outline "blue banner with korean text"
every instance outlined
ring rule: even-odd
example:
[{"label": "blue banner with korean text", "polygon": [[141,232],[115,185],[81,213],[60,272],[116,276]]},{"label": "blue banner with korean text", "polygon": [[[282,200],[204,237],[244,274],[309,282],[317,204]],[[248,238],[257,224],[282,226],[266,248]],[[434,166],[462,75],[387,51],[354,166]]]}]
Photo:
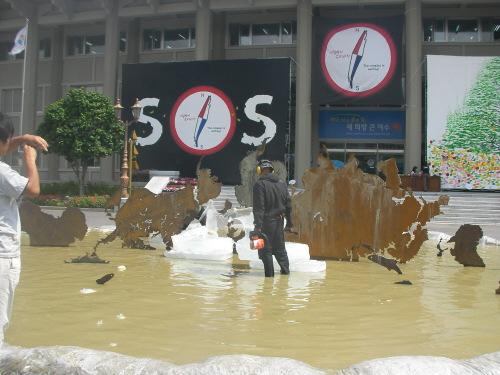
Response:
[{"label": "blue banner with korean text", "polygon": [[318,120],[318,134],[319,138],[347,138],[380,139],[405,139],[405,111],[373,111],[351,110],[347,111],[331,110],[320,110]]}]

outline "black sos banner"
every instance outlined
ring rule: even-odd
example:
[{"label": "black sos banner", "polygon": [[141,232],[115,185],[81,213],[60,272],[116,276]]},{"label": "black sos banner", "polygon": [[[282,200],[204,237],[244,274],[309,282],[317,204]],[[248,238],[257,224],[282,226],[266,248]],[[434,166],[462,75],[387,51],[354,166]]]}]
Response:
[{"label": "black sos banner", "polygon": [[201,158],[201,167],[211,169],[213,175],[218,177],[220,182],[240,184],[239,164],[249,151],[254,150],[266,139],[267,143],[265,157],[272,160],[284,160],[289,107],[290,81],[290,58],[270,59],[203,61],[139,64],[124,64],[122,82],[122,106],[132,105],[137,97],[142,108],[139,120],[129,128],[135,130],[138,138],[136,144],[138,152],[137,161],[141,169],[180,171],[181,177],[195,177],[197,166]]},{"label": "black sos banner", "polygon": [[314,38],[313,42],[312,79],[312,102],[322,104],[342,104],[353,103],[367,105],[389,104],[396,105],[404,104],[401,67],[402,63],[401,56],[403,28],[403,17],[399,16],[364,19],[336,19],[320,17],[313,17],[313,28]]}]

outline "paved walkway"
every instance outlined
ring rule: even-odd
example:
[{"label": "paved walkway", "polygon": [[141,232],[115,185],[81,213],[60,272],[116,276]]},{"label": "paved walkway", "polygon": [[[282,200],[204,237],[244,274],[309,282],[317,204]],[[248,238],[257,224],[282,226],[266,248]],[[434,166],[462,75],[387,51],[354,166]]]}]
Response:
[{"label": "paved walkway", "polygon": [[[114,221],[110,220],[110,216],[107,216],[103,209],[82,209],[86,217],[88,227],[90,229],[106,227],[112,229],[114,228]],[[432,232],[436,232],[443,233],[450,236],[454,235],[462,224],[466,224],[468,223],[454,224],[445,224],[431,221],[431,222],[427,224],[427,229]],[[491,225],[483,224],[485,225],[480,225],[483,231],[483,235],[495,240],[500,244],[500,225]],[[46,208],[42,207],[43,212],[50,214],[56,217],[60,216],[62,212],[62,209],[52,208]],[[113,217],[115,212],[111,212]]]}]

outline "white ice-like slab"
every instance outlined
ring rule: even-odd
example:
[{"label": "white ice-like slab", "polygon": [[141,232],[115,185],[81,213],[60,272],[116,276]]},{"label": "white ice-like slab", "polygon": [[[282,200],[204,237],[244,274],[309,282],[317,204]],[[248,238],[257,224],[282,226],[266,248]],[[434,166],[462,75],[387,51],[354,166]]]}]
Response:
[{"label": "white ice-like slab", "polygon": [[225,260],[231,258],[233,253],[233,240],[228,237],[220,237],[212,231],[208,231],[207,226],[201,226],[185,230],[179,234],[172,236],[172,250],[166,250],[164,253],[165,257],[172,258],[196,259],[215,260]]},{"label": "white ice-like slab", "polygon": [[[285,246],[287,250],[291,272],[320,272],[326,270],[326,262],[322,261],[310,260],[309,248],[307,244],[289,242],[285,242]],[[246,236],[236,243],[236,249],[238,256],[241,260],[249,260],[249,264],[251,268],[260,269],[264,269],[262,261],[258,257],[258,251],[250,249],[249,238]],[[273,258],[275,270],[281,269],[275,259]]]}]

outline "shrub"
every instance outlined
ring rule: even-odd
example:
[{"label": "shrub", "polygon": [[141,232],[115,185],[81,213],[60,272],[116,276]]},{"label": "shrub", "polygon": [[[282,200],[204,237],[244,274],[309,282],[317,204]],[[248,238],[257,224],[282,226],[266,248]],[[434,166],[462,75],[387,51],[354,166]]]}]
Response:
[{"label": "shrub", "polygon": [[[41,194],[46,195],[74,196],[79,196],[78,191],[79,192],[77,183],[73,181],[66,181],[68,182],[46,183],[41,183]],[[97,195],[111,195],[122,187],[119,185],[109,185],[102,183],[94,183],[88,182],[85,187],[85,193],[90,196]]]},{"label": "shrub", "polygon": [[82,208],[103,208],[106,202],[110,195],[94,196],[85,196],[81,197],[77,196],[72,197],[68,196],[54,195],[40,195],[35,198],[26,199],[29,201],[39,206],[75,207]]}]

